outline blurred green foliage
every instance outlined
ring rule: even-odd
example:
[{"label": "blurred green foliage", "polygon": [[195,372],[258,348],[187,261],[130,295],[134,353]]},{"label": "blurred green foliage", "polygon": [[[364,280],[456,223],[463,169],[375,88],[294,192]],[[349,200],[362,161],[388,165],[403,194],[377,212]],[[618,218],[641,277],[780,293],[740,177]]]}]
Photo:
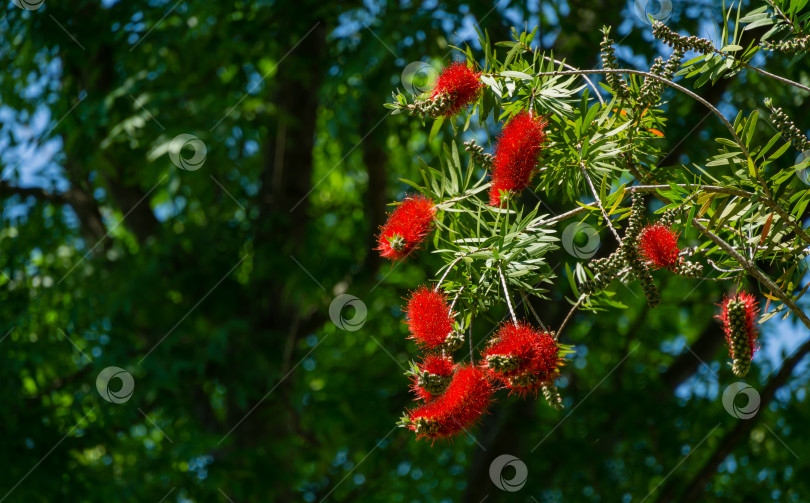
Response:
[{"label": "blurred green foliage", "polygon": [[[416,178],[417,156],[431,164],[445,135],[431,141],[419,123],[383,109],[408,62],[425,61],[439,68],[453,58],[449,47],[474,38],[473,23],[487,29],[493,40],[507,40],[509,27],[540,24],[540,43],[576,67],[597,67],[601,24],[616,26],[620,62],[645,69],[662,47],[651,43],[650,29],[625,2],[375,2],[47,2],[31,12],[9,4],[0,22],[2,133],[2,229],[0,233],[0,399],[5,406],[0,452],[7,465],[0,476],[0,501],[427,501],[671,501],[696,482],[708,501],[809,501],[806,372],[788,372],[756,418],[744,422],[726,412],[719,396],[733,380],[714,313],[724,290],[715,282],[657,276],[665,301],[649,311],[638,288],[621,292],[628,309],[576,316],[564,340],[578,349],[560,384],[567,409],[558,414],[540,402],[502,398],[479,429],[451,444],[418,442],[393,424],[411,400],[402,371],[415,348],[406,336],[399,307],[406,292],[431,276],[440,263],[427,253],[402,265],[383,264],[371,249],[388,203],[409,190],[398,178]],[[686,98],[671,96],[665,166],[703,159],[723,127]],[[758,74],[746,73],[743,78],[704,86],[700,92],[729,115],[762,107],[761,96],[779,96],[776,104],[802,124],[803,93],[788,94]],[[519,457],[530,471],[525,487],[514,493],[498,490],[489,477],[490,461],[504,452]],[[96,390],[96,375],[109,366],[123,367],[135,378],[134,394],[121,405],[105,401]],[[357,296],[367,307],[367,320],[360,331],[341,330],[329,320],[329,303],[342,292]],[[205,163],[196,171],[178,169],[168,158],[173,137],[192,133],[206,145]],[[698,34],[720,7],[677,1],[669,26]],[[757,359],[748,381],[766,397],[782,357]],[[554,326],[567,311],[564,283],[535,308]],[[806,84],[809,78],[807,64],[774,58],[759,64]],[[701,468],[714,456],[721,456],[718,473]],[[475,327],[482,338],[498,320]],[[562,251],[549,264],[573,262]],[[561,210],[560,201],[549,198],[549,209]]]}]

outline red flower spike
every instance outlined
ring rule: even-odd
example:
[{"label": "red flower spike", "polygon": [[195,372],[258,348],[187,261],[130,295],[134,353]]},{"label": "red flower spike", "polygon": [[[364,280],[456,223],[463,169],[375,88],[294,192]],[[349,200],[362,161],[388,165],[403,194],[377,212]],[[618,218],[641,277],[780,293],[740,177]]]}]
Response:
[{"label": "red flower spike", "polygon": [[472,426],[486,410],[491,401],[491,397],[493,390],[485,371],[476,367],[468,366],[461,366],[455,373],[452,380],[444,394],[431,401],[426,403],[415,409],[407,411],[402,420],[401,424],[416,433],[417,438],[429,438],[433,439],[451,437]]},{"label": "red flower spike", "polygon": [[490,204],[494,206],[503,206],[503,193],[520,192],[528,186],[535,172],[538,162],[538,158],[546,138],[545,129],[547,122],[543,117],[532,117],[528,112],[521,112],[510,120],[503,129],[496,145],[491,171]]},{"label": "red flower spike", "polygon": [[432,354],[425,357],[422,362],[414,366],[410,372],[412,383],[411,388],[417,396],[417,400],[430,401],[443,393],[451,381],[456,366],[451,357],[436,354]]},{"label": "red flower spike", "polygon": [[522,396],[529,394],[535,395],[544,384],[551,383],[556,378],[563,363],[561,356],[561,348],[551,333],[534,330],[530,325],[523,323],[513,324],[503,324],[494,337],[494,342],[483,352],[484,366],[493,378],[497,379],[510,389],[510,394],[514,392]]},{"label": "red flower spike", "polygon": [[433,374],[445,376],[453,375],[452,374],[455,368],[455,365],[453,361],[450,357],[433,354],[425,357],[423,361],[419,366],[420,370]]},{"label": "red flower spike", "polygon": [[447,337],[453,330],[452,313],[444,295],[422,285],[412,293],[406,308],[406,318],[411,334],[411,338],[417,341],[422,346],[426,348],[435,348],[444,344]]},{"label": "red flower spike", "polygon": [[641,255],[646,259],[649,264],[656,268],[674,269],[680,261],[679,255],[680,251],[677,245],[678,235],[668,227],[657,224],[645,226],[639,235],[638,240]]},{"label": "red flower spike", "polygon": [[406,198],[389,216],[378,237],[378,245],[376,249],[381,252],[381,256],[393,260],[402,260],[418,247],[433,228],[436,209],[433,201],[421,195]]},{"label": "red flower spike", "polygon": [[740,292],[732,297],[726,297],[720,306],[722,310],[720,315],[715,317],[722,321],[732,363],[732,369],[735,375],[743,377],[747,374],[754,354],[758,348],[757,344],[758,330],[756,320],[759,315],[758,304],[754,295],[747,292]]},{"label": "red flower spike", "polygon": [[442,71],[437,80],[430,98],[434,100],[442,94],[447,103],[447,108],[443,115],[447,117],[453,116],[478,99],[484,86],[480,81],[480,74],[470,70],[464,62],[455,62]]}]

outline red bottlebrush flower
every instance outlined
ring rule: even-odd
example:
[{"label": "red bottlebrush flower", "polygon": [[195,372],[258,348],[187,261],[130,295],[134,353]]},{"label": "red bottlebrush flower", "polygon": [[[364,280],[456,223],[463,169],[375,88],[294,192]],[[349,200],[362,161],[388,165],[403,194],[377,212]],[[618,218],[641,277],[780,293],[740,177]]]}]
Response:
[{"label": "red bottlebrush flower", "polygon": [[436,208],[432,200],[420,195],[408,197],[390,214],[386,223],[382,226],[380,235],[378,237],[378,245],[376,249],[380,251],[382,256],[394,260],[402,260],[414,250],[418,248],[421,243],[433,228]]},{"label": "red bottlebrush flower", "polygon": [[514,324],[506,322],[496,333],[492,343],[482,354],[484,361],[483,365],[493,377],[502,382],[511,391],[521,395],[534,394],[545,384],[552,383],[558,374],[563,361],[561,357],[561,348],[551,333],[534,330],[530,325],[523,323]]},{"label": "red bottlebrush flower", "polygon": [[662,225],[654,224],[645,227],[640,233],[638,237],[639,248],[642,256],[646,259],[649,264],[656,268],[672,269],[679,264],[679,250],[677,243],[678,235],[668,227]]},{"label": "red bottlebrush flower", "polygon": [[525,111],[513,117],[503,129],[496,145],[491,171],[490,205],[499,206],[503,205],[502,192],[512,193],[521,191],[529,185],[538,163],[538,158],[546,138],[545,129],[547,122],[543,117],[533,117]]},{"label": "red bottlebrush flower", "polygon": [[417,399],[421,399],[427,402],[433,399],[444,392],[451,381],[456,366],[451,357],[436,354],[432,354],[425,357],[423,361],[418,364],[412,364],[411,371],[407,373],[411,376],[412,384],[411,388],[417,396]]},{"label": "red bottlebrush flower", "polygon": [[754,295],[747,292],[740,292],[732,297],[726,297],[720,306],[722,310],[720,315],[715,317],[722,321],[732,363],[733,374],[743,378],[748,372],[753,355],[758,348],[757,343],[758,330],[756,320],[759,315],[758,304]]},{"label": "red bottlebrush flower", "polygon": [[483,85],[480,81],[480,74],[469,69],[465,63],[455,62],[442,71],[437,80],[430,98],[435,101],[440,95],[445,101],[446,110],[443,115],[449,117],[454,115],[478,99],[482,91]]},{"label": "red bottlebrush flower", "polygon": [[416,340],[421,345],[426,348],[435,348],[444,344],[448,336],[453,330],[452,313],[444,295],[423,286],[413,292],[406,308],[406,318],[411,334],[411,338]]},{"label": "red bottlebrush flower", "polygon": [[490,403],[493,390],[490,382],[484,370],[471,366],[461,366],[454,374],[452,380],[444,393],[435,399],[422,405],[416,409],[407,411],[400,424],[415,432],[418,438],[429,438],[433,439],[450,437],[473,425],[485,411]]}]

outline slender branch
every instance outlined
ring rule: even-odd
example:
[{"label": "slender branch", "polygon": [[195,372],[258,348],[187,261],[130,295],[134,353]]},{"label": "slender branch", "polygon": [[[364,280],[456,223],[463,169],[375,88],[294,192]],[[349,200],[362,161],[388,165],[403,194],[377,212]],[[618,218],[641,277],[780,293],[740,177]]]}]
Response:
[{"label": "slender branch", "polygon": [[[601,96],[598,89],[586,74],[581,76],[588,84],[593,90],[599,100],[601,105],[605,105],[605,101]],[[545,55],[543,55],[543,58],[549,61],[552,61],[556,64],[562,65],[564,67],[570,70],[577,70],[577,68],[570,65],[562,61],[560,61]]]},{"label": "slender branch", "polygon": [[582,294],[566,316],[557,332],[555,337],[558,339],[562,333],[567,324],[572,317],[574,313],[581,305],[587,296],[584,294]]},{"label": "slender branch", "polygon": [[527,230],[531,230],[538,227],[545,226],[559,222],[567,219],[590,210],[586,207],[577,207],[577,208],[555,216],[551,218],[532,224],[527,227]]},{"label": "slender branch", "polygon": [[622,240],[612,223],[590,178],[584,164],[580,159],[580,169],[586,180],[589,186],[597,204],[602,213],[608,227],[612,232],[620,246],[622,245]]},{"label": "slender branch", "polygon": [[[442,209],[447,209],[453,206],[454,203],[458,202],[473,196],[486,189],[482,189],[475,192],[466,192],[454,198],[448,199],[441,202],[436,206]],[[477,188],[478,190],[482,187],[489,187],[490,183],[486,184]]]},{"label": "slender branch", "polygon": [[805,231],[800,221],[793,220],[784,210],[784,209],[769,196],[763,199],[764,203],[773,210],[783,219],[791,223],[795,229],[796,233],[800,236],[803,241],[810,244],[810,236]]},{"label": "slender branch", "polygon": [[706,100],[692,91],[663,77],[644,71],[629,69],[591,69],[589,70],[555,71],[551,72],[540,72],[535,75],[542,76],[573,75],[594,74],[621,74],[623,73],[641,75],[657,80],[689,96],[702,104],[714,113],[723,123],[729,131],[737,144],[748,159],[750,156],[749,152],[737,134],[733,126],[717,108]]},{"label": "slender branch", "polygon": [[[585,207],[579,207],[545,220],[532,224],[527,228],[532,229],[542,226],[545,226],[562,221],[590,210]],[[696,187],[695,186],[684,184],[674,184],[672,185],[635,185],[624,189],[630,192],[652,192],[669,189],[675,186],[686,188]],[[704,186],[698,186],[702,191],[717,193],[722,193],[744,197],[753,197],[753,193],[737,189],[715,186],[702,185]]]},{"label": "slender branch", "polygon": [[[743,190],[735,188],[707,185],[671,184],[673,185],[637,185],[628,187],[624,190],[631,192],[655,192],[659,190],[666,190],[675,186],[689,189],[696,188],[704,192],[725,194],[747,198],[753,198],[757,194]],[[805,242],[810,243],[810,236],[802,226],[801,222],[793,219],[774,201],[769,197],[763,197],[762,201],[782,218],[793,226],[797,235]],[[560,214],[548,219],[530,225],[527,230],[556,223],[575,216],[588,210],[589,209],[581,206],[570,211]]]},{"label": "slender branch", "polygon": [[504,295],[506,299],[507,305],[512,318],[514,324],[517,325],[518,323],[511,301],[507,288],[506,281],[502,271],[500,262],[498,266],[498,271],[500,276],[503,287]]},{"label": "slender branch", "polygon": [[[810,237],[802,226],[800,221],[792,219],[778,203],[773,200],[768,192],[762,200],[765,204],[780,216],[784,221],[789,222],[795,229],[796,234],[805,242],[810,243]],[[702,186],[697,186],[701,191],[726,194],[748,198],[753,198],[756,194],[744,190],[717,186],[704,185]],[[664,190],[671,188],[669,185],[641,185],[630,187],[626,190],[633,192],[638,191],[649,192],[654,191],[659,189]],[[676,184],[676,186],[687,188],[694,187],[684,184]]]},{"label": "slender branch", "polygon": [[471,315],[469,326],[469,346],[470,362],[472,366],[474,364],[473,353],[473,348],[472,335],[473,337],[472,325],[473,319]]},{"label": "slender branch", "polygon": [[707,263],[713,267],[716,270],[722,273],[725,273],[740,272],[745,270],[741,268],[733,269],[724,269],[718,266],[713,260],[709,259],[707,259]]},{"label": "slender branch", "polygon": [[545,324],[544,324],[527,297],[522,291],[521,293],[524,304],[526,304],[529,308],[536,320],[543,330],[547,331],[548,330]]},{"label": "slender branch", "polygon": [[[739,62],[742,67],[752,70],[766,76],[790,85],[797,87],[806,91],[810,92],[810,88],[802,84],[778,75],[773,74],[757,67],[752,66],[733,57],[730,60]],[[730,58],[728,54],[714,48],[715,53],[727,59]]]},{"label": "slender branch", "polygon": [[438,291],[442,283],[445,279],[449,273],[455,266],[458,262],[470,255],[479,252],[488,250],[491,248],[480,248],[475,250],[468,252],[458,257],[451,262],[446,270],[435,287],[433,291]]},{"label": "slender branch", "polygon": [[777,285],[757,267],[722,239],[710,231],[694,218],[691,223],[703,234],[737,261],[744,270],[751,276],[755,278],[766,287],[798,317],[806,327],[810,329],[810,320],[803,310],[797,306],[795,302],[784,293],[781,288]]},{"label": "slender branch", "polygon": [[[697,218],[693,218],[692,223],[698,230],[737,261],[746,273],[758,280],[761,284],[765,286],[798,317],[807,328],[810,328],[810,318],[800,309],[796,303],[783,292],[781,288],[777,285],[752,262],[750,262],[732,246],[721,238],[710,231],[699,222]],[[668,199],[658,194],[658,197],[665,202],[670,202]]]},{"label": "slender branch", "polygon": [[766,1],[775,11],[778,14],[790,25],[792,31],[795,33],[795,28],[794,24],[784,13],[773,1],[774,0],[766,0]]},{"label": "slender branch", "polygon": [[665,190],[670,189],[674,186],[685,188],[697,188],[703,191],[713,193],[721,193],[745,197],[754,197],[753,193],[738,189],[726,187],[707,185],[674,184],[672,185],[639,185],[628,187],[625,189],[631,192],[654,192],[658,190]]},{"label": "slender branch", "polygon": [[463,291],[464,290],[464,286],[462,286],[457,293],[451,303],[450,308],[451,313],[456,302]]},{"label": "slender branch", "polygon": [[806,91],[810,92],[810,88],[804,85],[799,83],[775,74],[773,74],[762,69],[757,67],[751,66],[745,63],[741,63],[745,68],[753,70],[761,74],[774,79],[793,86],[797,87]]}]

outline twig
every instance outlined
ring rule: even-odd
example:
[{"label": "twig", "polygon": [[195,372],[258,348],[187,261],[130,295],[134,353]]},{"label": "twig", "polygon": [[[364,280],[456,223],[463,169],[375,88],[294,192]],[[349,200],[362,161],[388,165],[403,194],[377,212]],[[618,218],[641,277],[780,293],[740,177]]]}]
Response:
[{"label": "twig", "polygon": [[[582,77],[594,91],[601,105],[605,106],[605,101],[601,96],[598,89],[590,79],[586,75],[582,75]],[[576,70],[576,68],[562,61],[560,61],[545,55],[542,55],[544,59],[552,61],[557,64],[561,65],[566,68],[570,70]]]},{"label": "twig", "polygon": [[697,188],[700,190],[713,193],[720,193],[750,198],[754,196],[753,193],[738,189],[726,187],[707,185],[672,184],[674,185],[639,185],[627,187],[626,190],[633,192],[653,192],[659,190],[665,190],[670,189],[674,186],[690,189],[693,188]]},{"label": "twig", "polygon": [[771,73],[759,68],[751,66],[745,63],[741,63],[743,67],[753,70],[761,74],[774,79],[793,86],[797,87],[806,91],[810,92],[810,88],[797,82],[791,80]]},{"label": "twig", "polygon": [[535,75],[542,76],[572,75],[595,74],[621,74],[623,73],[641,75],[657,80],[689,96],[702,104],[714,113],[723,123],[729,131],[737,144],[744,154],[746,158],[750,157],[748,150],[738,136],[733,126],[726,118],[716,107],[706,100],[692,91],[663,77],[644,71],[629,69],[590,69],[588,70],[556,71],[550,72],[540,72]]},{"label": "twig", "polygon": [[582,294],[566,316],[556,334],[556,337],[559,338],[568,322],[572,317],[574,313],[580,306],[585,299],[587,295]]},{"label": "twig", "polygon": [[473,334],[472,329],[472,325],[473,319],[471,315],[470,319],[469,328],[469,344],[470,362],[472,366],[474,364],[473,353],[473,347],[472,338]]},{"label": "twig", "polygon": [[471,254],[489,250],[491,248],[480,248],[475,250],[468,252],[458,257],[452,261],[449,265],[447,269],[438,282],[435,286],[434,291],[438,291],[440,286],[450,271],[454,268],[457,263]]},{"label": "twig", "polygon": [[766,0],[766,1],[770,6],[774,8],[775,12],[779,14],[790,26],[792,31],[795,33],[795,28],[794,24],[783,12],[772,0]]},{"label": "twig", "polygon": [[[528,227],[530,229],[555,223],[562,221],[590,210],[585,207],[579,207],[574,209],[539,222],[533,224]],[[686,188],[691,188],[696,186],[684,184],[675,184],[671,185],[638,185],[627,187],[623,190],[630,192],[652,192],[669,189],[675,186]],[[722,193],[744,197],[753,197],[754,194],[743,190],[716,186],[705,186],[697,186],[703,191],[717,193]]]},{"label": "twig", "polygon": [[559,222],[567,219],[582,213],[589,211],[589,209],[585,207],[578,207],[574,209],[564,213],[560,214],[548,219],[532,224],[527,227],[527,230]]},{"label": "twig", "polygon": [[[730,60],[739,62],[742,67],[749,69],[771,78],[804,90],[810,92],[810,88],[804,85],[781,76],[773,74],[757,67],[752,66],[733,57]],[[714,52],[724,58],[728,59],[729,55],[715,48],[714,47]],[[777,11],[781,13],[777,7],[772,4]]]},{"label": "twig", "polygon": [[[781,288],[777,285],[752,262],[750,262],[732,246],[721,238],[710,231],[699,222],[697,218],[692,218],[692,225],[738,262],[745,272],[752,276],[768,289],[799,318],[806,327],[810,329],[810,318],[797,306],[795,302],[784,293]],[[666,202],[671,202],[669,199],[658,194],[659,199]]]},{"label": "twig", "polygon": [[498,271],[502,282],[504,294],[507,304],[510,313],[514,324],[517,325],[518,323],[511,301],[507,288],[506,281],[501,268],[501,262],[498,266]]},{"label": "twig", "polygon": [[733,269],[724,269],[718,266],[715,262],[710,259],[707,259],[707,263],[713,267],[716,270],[722,273],[725,273],[740,272],[745,270],[741,268]]},{"label": "twig", "polygon": [[525,304],[527,305],[534,316],[538,323],[544,331],[548,330],[531,304],[529,300],[525,294],[521,291],[521,295]]},{"label": "twig", "polygon": [[[704,192],[725,194],[747,198],[753,198],[756,194],[740,189],[709,185],[671,184],[673,185],[638,185],[627,187],[623,190],[630,192],[655,192],[659,190],[666,190],[675,186],[689,189],[696,188]],[[805,231],[800,222],[793,219],[774,201],[769,197],[763,197],[762,201],[782,218],[793,226],[797,235],[806,243],[810,243],[810,235]],[[590,210],[584,207],[579,207],[545,220],[530,225],[527,230],[556,223],[567,219]]]},{"label": "twig", "polygon": [[[800,221],[792,220],[780,205],[771,198],[769,192],[762,200],[765,204],[779,215],[784,220],[791,223],[795,229],[796,234],[805,242],[810,243],[810,237],[803,228]],[[717,186],[703,185],[705,186],[697,186],[701,191],[726,194],[748,198],[753,198],[756,194],[744,190]],[[660,189],[665,190],[672,187],[668,185],[640,185],[627,188],[630,192],[640,191],[648,192]],[[691,188],[694,186],[683,184],[674,184],[678,187]]]},{"label": "twig", "polygon": [[591,180],[588,174],[584,163],[580,160],[579,166],[589,186],[597,204],[600,209],[609,229],[610,229],[621,247],[622,240],[613,225]]},{"label": "twig", "polygon": [[451,312],[453,308],[460,295],[463,291],[464,290],[464,286],[462,286],[457,293],[452,302],[450,306],[450,310]]},{"label": "twig", "polygon": [[751,276],[755,278],[766,287],[798,317],[806,327],[810,329],[810,320],[803,310],[797,306],[795,302],[784,293],[781,288],[777,285],[757,267],[749,261],[729,244],[709,230],[694,218],[691,223],[703,234],[737,261],[744,270]]}]

